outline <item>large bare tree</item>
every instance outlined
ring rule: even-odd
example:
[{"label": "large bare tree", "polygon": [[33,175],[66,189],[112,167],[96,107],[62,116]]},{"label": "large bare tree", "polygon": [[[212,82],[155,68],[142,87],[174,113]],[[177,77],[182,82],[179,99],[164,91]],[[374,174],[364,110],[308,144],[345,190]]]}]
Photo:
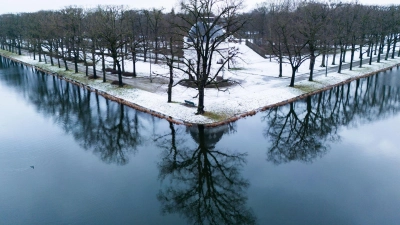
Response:
[{"label": "large bare tree", "polygon": [[124,53],[121,48],[127,43],[127,31],[123,25],[124,14],[126,11],[123,6],[106,6],[103,8],[99,6],[98,11],[101,16],[100,21],[102,21],[103,27],[100,31],[100,37],[103,43],[106,47],[110,53],[110,55],[114,62],[114,68],[116,65],[118,72],[118,83],[120,87],[123,86],[122,78],[121,63],[121,58]]},{"label": "large bare tree", "polygon": [[[231,59],[237,55],[234,49],[227,49],[221,44],[226,41],[228,37],[236,33],[242,27],[244,22],[238,17],[242,4],[242,0],[183,0],[181,3],[181,11],[180,16],[182,23],[179,28],[182,32],[187,32],[187,36],[184,40],[184,47],[185,55],[183,65],[176,68],[188,75],[189,78],[185,80],[194,84],[198,92],[198,99],[197,114],[204,114],[204,97],[205,87],[211,84],[218,84],[217,77],[224,67]],[[216,65],[216,57],[220,58],[220,64]]]},{"label": "large bare tree", "polygon": [[306,49],[307,47],[310,60],[310,67],[309,65],[310,72],[309,77],[309,81],[313,81],[313,76],[315,61],[316,57],[319,55],[322,44],[321,41],[323,38],[322,36],[326,33],[324,29],[326,26],[326,20],[328,16],[329,9],[327,4],[320,3],[316,2],[309,2],[304,4],[297,8],[296,14],[299,16],[301,23],[298,23],[297,30],[303,37],[307,42]]}]

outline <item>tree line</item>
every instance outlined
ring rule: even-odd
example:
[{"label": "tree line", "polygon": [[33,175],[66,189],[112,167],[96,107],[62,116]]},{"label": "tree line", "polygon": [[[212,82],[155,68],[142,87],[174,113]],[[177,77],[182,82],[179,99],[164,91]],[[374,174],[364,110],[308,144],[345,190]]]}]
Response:
[{"label": "tree line", "polygon": [[[210,71],[214,52],[222,51],[219,47],[227,38],[238,30],[243,22],[239,21],[237,17],[242,1],[238,0],[231,1],[223,0],[184,0],[181,4],[180,10],[177,14],[173,11],[166,13],[161,9],[129,9],[123,6],[99,6],[95,8],[82,8],[75,6],[70,6],[60,10],[0,15],[0,45],[1,49],[21,54],[21,49],[27,50],[32,54],[34,59],[38,58],[40,62],[47,59],[44,54],[50,56],[51,65],[63,66],[69,71],[67,61],[72,61],[74,65],[74,71],[78,73],[78,63],[83,63],[86,68],[86,76],[90,66],[93,70],[93,78],[97,79],[96,64],[101,64],[103,81],[106,82],[106,71],[109,69],[105,59],[110,56],[113,61],[111,70],[117,71],[119,87],[123,85],[122,73],[136,77],[136,61],[141,60],[152,63],[166,63],[170,69],[170,81],[167,100],[171,103],[172,87],[180,82],[188,81],[198,89],[198,113],[204,113],[204,88],[208,85],[216,83],[215,79],[225,62],[234,56],[234,54],[229,55],[224,61],[217,73]],[[188,78],[174,83],[174,69],[186,74]],[[133,64],[132,72],[126,72],[124,60],[131,60]],[[192,57],[184,57],[183,50],[192,50]],[[185,38],[192,27],[202,28],[194,29],[190,38]],[[215,36],[213,32],[220,32],[221,35]]]},{"label": "tree line", "polygon": [[[68,71],[67,61],[74,61],[74,71],[78,73],[78,63],[83,63],[87,67],[93,67],[93,76],[97,79],[96,68],[96,63],[101,62],[102,66],[102,71],[106,72],[105,57],[112,57],[114,61],[112,66],[114,70],[121,66],[120,71],[125,72],[123,61],[129,59],[133,61],[133,76],[136,76],[135,63],[139,54],[145,62],[149,60],[151,51],[155,54],[154,62],[158,63],[161,48],[166,48],[166,32],[160,32],[161,29],[167,29],[167,19],[173,12],[164,14],[161,9],[141,10],[134,10],[128,9],[123,6],[99,6],[95,8],[88,9],[75,6],[70,6],[61,10],[53,11],[42,11],[31,13],[5,14],[0,16],[0,45],[2,49],[21,54],[21,49],[26,49],[41,61],[46,59],[43,54],[50,55],[51,65],[57,64],[60,68],[62,63]],[[53,58],[57,58],[57,62],[53,62]],[[105,72],[103,78],[105,82]]]},{"label": "tree line", "polygon": [[[240,39],[246,39],[246,43],[264,57],[276,60],[279,64],[279,76],[282,76],[282,65],[287,62],[292,68],[290,86],[294,86],[296,71],[308,59],[310,63],[309,81],[313,80],[316,56],[322,56],[321,68],[327,66],[329,55],[334,56],[330,59],[332,65],[337,65],[340,74],[346,54],[351,54],[350,71],[354,66],[355,56],[359,59],[361,68],[364,58],[371,64],[373,60],[380,62],[382,57],[386,59],[400,56],[400,49],[395,53],[400,31],[400,5],[382,6],[367,6],[355,3],[289,0],[268,0],[249,12],[242,11],[243,0],[183,0],[178,13],[173,10],[166,12],[162,8],[144,9],[132,9],[122,6],[99,6],[95,8],[85,8],[70,6],[60,10],[0,15],[0,48],[20,54],[24,50],[33,54],[33,58],[47,63],[47,54],[52,65],[62,66],[69,70],[67,61],[72,61],[74,66],[73,70],[78,73],[78,64],[83,62],[87,76],[90,67],[93,71],[93,78],[98,78],[97,70],[102,71],[102,79],[106,83],[106,71],[116,71],[118,75],[118,85],[123,86],[122,74],[136,77],[136,63],[139,59],[145,62],[166,64],[169,69],[168,102],[172,101],[172,87],[181,83],[187,83],[198,90],[198,114],[204,113],[204,92],[206,87],[213,85],[217,86],[223,82],[218,76],[234,57],[238,56],[238,50],[233,47],[225,49],[220,45],[233,36]],[[173,76],[178,71],[186,76],[176,82]],[[215,54],[221,57],[221,63],[214,69]],[[132,68],[125,68],[125,60],[133,61]],[[112,57],[112,68],[108,68],[106,57]],[[183,53],[190,50],[190,54]]]},{"label": "tree line", "polygon": [[[350,71],[354,66],[354,61],[357,56],[361,67],[364,59],[369,60],[369,64],[373,63],[373,55],[377,57],[376,61],[380,63],[382,55],[386,59],[396,57],[395,49],[399,38],[400,28],[400,5],[381,6],[375,5],[368,6],[357,3],[344,3],[340,1],[332,1],[326,2],[318,1],[272,0],[258,5],[256,9],[242,15],[251,18],[242,31],[242,35],[253,40],[254,44],[259,47],[265,55],[272,55],[279,62],[279,76],[282,76],[282,64],[287,63],[292,67],[290,86],[294,86],[294,80],[296,71],[304,61],[309,60],[309,80],[312,82],[316,56],[322,55],[321,67],[326,67],[328,54],[333,54],[331,65],[338,65],[338,73],[341,73],[342,67],[346,54],[351,54],[350,65]],[[400,48],[397,53],[398,58],[400,55]],[[355,56],[356,50],[359,55]]]}]

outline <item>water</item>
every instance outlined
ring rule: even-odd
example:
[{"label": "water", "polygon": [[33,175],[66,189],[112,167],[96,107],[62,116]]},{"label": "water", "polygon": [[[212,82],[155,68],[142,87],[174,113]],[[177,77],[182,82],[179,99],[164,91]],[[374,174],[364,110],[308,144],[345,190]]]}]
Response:
[{"label": "water", "polygon": [[88,91],[52,77],[2,59],[0,65],[0,94],[2,98],[0,116],[0,224],[247,224],[397,224],[400,219],[400,149],[398,140],[400,132],[400,70],[396,69],[354,82],[288,105],[257,114],[222,127],[207,129],[201,126],[190,127],[178,126],[107,100]]}]

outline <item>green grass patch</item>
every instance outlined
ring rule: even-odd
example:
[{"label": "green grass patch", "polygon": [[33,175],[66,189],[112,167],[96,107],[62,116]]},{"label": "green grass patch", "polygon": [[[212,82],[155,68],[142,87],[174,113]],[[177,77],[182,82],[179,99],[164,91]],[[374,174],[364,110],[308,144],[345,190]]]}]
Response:
[{"label": "green grass patch", "polygon": [[215,121],[222,121],[228,118],[228,116],[222,113],[218,113],[210,112],[206,111],[203,115],[204,116]]},{"label": "green grass patch", "polygon": [[5,56],[17,56],[17,54],[9,52],[10,51],[1,50],[0,48],[0,53]]},{"label": "green grass patch", "polygon": [[318,88],[308,85],[294,85],[294,88],[301,90],[303,92],[307,93],[312,92],[317,90]]},{"label": "green grass patch", "polygon": [[126,84],[121,88],[129,89],[131,90],[136,89],[134,87],[128,84]]}]

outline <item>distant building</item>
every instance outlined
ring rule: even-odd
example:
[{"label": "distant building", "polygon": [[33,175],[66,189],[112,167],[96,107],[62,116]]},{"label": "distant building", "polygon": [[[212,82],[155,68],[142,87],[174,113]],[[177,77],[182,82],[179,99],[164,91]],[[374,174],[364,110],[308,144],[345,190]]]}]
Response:
[{"label": "distant building", "polygon": [[[188,34],[188,42],[195,42],[198,40],[207,41],[208,36],[212,40],[225,34],[225,30],[220,26],[219,25],[215,25],[210,29],[212,25],[212,23],[205,23],[200,21],[191,27],[191,28]],[[209,34],[206,33],[209,31]]]}]

